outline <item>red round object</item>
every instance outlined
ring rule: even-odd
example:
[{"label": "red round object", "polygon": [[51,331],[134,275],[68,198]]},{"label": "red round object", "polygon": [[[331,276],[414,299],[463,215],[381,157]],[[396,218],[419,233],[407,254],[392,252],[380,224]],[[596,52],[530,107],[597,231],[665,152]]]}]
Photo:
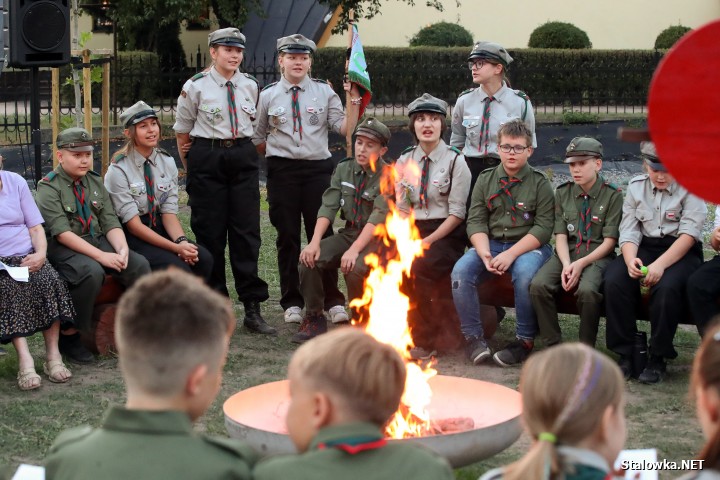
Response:
[{"label": "red round object", "polygon": [[720,146],[720,94],[717,89],[720,71],[720,19],[703,26],[687,34],[664,56],[652,79],[648,101],[648,125],[652,139],[662,162],[678,182],[694,194],[708,201],[720,204],[720,156],[717,151]]}]

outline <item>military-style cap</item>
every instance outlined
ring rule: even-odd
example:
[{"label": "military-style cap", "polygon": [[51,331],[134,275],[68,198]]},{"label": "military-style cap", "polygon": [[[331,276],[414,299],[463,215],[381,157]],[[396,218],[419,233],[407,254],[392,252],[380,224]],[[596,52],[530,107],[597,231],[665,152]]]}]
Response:
[{"label": "military-style cap", "polygon": [[301,53],[310,54],[316,52],[316,43],[300,34],[294,34],[289,36],[284,37],[277,39],[277,51],[285,53]]},{"label": "military-style cap", "polygon": [[603,158],[603,146],[598,140],[588,137],[574,137],[567,147],[565,156],[566,156],[564,163],[570,163],[583,160],[587,156]]},{"label": "military-style cap", "polygon": [[445,101],[435,97],[425,92],[423,95],[409,104],[409,115],[418,112],[429,112],[438,113],[446,116],[448,105]]},{"label": "military-style cap", "polygon": [[391,133],[388,127],[378,120],[373,117],[368,117],[358,125],[355,131],[355,135],[365,136],[378,141],[385,145],[387,144],[391,136]]},{"label": "military-style cap", "polygon": [[513,58],[509,54],[504,47],[496,43],[483,41],[475,43],[475,44],[468,59],[468,61],[475,59],[485,59],[499,63],[506,66],[513,62]]},{"label": "military-style cap", "polygon": [[645,162],[649,166],[654,170],[659,171],[666,172],[667,170],[658,157],[654,143],[645,141],[647,142],[641,142],[641,155]]},{"label": "military-style cap", "polygon": [[56,145],[58,149],[63,149],[73,151],[93,151],[93,141],[91,136],[85,128],[73,127],[64,130],[58,134],[56,141]]},{"label": "military-style cap", "polygon": [[149,105],[142,101],[139,101],[120,114],[120,120],[123,126],[127,128],[140,122],[148,118],[158,118],[157,112],[152,109]]},{"label": "military-style cap", "polygon": [[246,38],[237,28],[232,27],[228,27],[211,32],[208,36],[208,46],[219,45],[223,45],[237,47],[244,49]]}]

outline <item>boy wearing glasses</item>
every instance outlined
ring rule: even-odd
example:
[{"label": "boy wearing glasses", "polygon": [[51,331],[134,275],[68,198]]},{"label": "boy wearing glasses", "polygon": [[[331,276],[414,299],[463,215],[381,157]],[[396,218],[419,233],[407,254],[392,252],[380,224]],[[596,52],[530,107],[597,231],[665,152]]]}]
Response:
[{"label": "boy wearing glasses", "polygon": [[554,217],[554,198],[552,186],[544,174],[530,167],[527,162],[533,151],[533,133],[526,123],[520,120],[513,120],[504,124],[498,131],[498,148],[501,164],[480,174],[472,193],[467,228],[467,232],[473,247],[456,263],[451,276],[453,298],[461,323],[461,329],[466,341],[466,354],[475,365],[488,359],[492,355],[483,336],[483,326],[477,290],[477,286],[496,275],[511,274],[514,291],[517,322],[516,339],[492,356],[497,365],[506,367],[522,363],[531,351],[537,331],[537,322],[529,293],[529,285],[534,275],[551,256],[552,250],[548,243],[551,237]]},{"label": "boy wearing glasses", "polygon": [[565,160],[573,180],[560,185],[555,192],[555,254],[537,273],[530,286],[530,294],[537,316],[540,333],[548,347],[562,340],[558,319],[555,295],[562,290],[574,292],[580,319],[579,340],[591,346],[595,346],[603,299],[601,288],[603,271],[615,257],[615,248],[619,234],[623,197],[615,187],[605,181],[599,173],[602,167],[603,145],[595,139],[586,137],[575,137],[568,146]]}]

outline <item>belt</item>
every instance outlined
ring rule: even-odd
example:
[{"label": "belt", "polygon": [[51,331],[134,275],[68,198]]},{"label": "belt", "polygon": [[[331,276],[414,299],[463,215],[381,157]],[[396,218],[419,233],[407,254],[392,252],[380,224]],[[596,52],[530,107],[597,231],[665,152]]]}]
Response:
[{"label": "belt", "polygon": [[234,139],[209,139],[200,137],[196,137],[192,140],[193,145],[200,145],[204,146],[217,147],[230,148],[234,146],[244,144],[251,141],[251,137],[246,137]]}]

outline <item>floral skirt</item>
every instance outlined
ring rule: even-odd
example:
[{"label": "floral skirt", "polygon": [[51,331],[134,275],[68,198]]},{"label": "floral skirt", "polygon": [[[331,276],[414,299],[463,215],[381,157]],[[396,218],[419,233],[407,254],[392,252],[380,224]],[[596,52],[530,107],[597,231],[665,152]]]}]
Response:
[{"label": "floral skirt", "polygon": [[[37,332],[49,328],[54,322],[59,320],[62,324],[74,322],[75,310],[67,286],[47,260],[39,271],[30,273],[30,282],[20,282],[13,280],[6,271],[0,271],[0,343],[7,344],[14,338],[30,336]],[[0,261],[10,266],[19,266],[23,257],[0,257]]]}]

